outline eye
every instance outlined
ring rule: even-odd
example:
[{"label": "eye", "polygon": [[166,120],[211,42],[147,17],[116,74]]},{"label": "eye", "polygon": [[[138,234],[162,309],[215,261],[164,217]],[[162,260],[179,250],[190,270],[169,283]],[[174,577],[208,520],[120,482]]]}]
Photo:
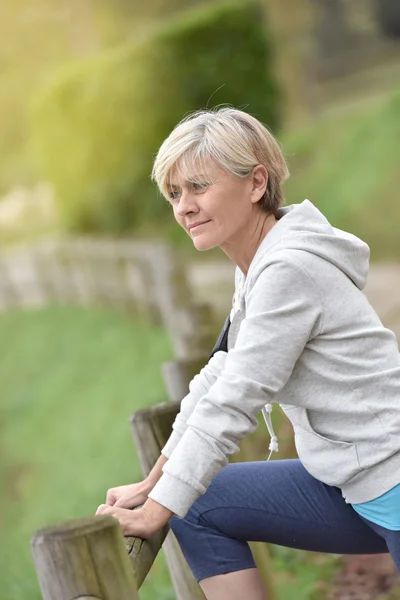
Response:
[{"label": "eye", "polygon": [[206,190],[209,186],[209,184],[205,182],[193,182],[192,181],[191,186],[194,192],[198,192],[198,193],[206,191]]},{"label": "eye", "polygon": [[168,192],[168,197],[171,203],[177,200],[178,199],[181,192],[178,190],[170,190],[169,194]]}]

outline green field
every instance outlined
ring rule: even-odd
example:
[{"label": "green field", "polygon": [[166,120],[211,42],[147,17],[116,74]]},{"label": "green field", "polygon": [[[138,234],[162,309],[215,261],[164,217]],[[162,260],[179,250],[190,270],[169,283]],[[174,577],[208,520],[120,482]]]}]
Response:
[{"label": "green field", "polygon": [[[42,310],[15,311],[0,315],[0,463],[1,488],[0,534],[2,542],[0,553],[0,600],[41,600],[29,547],[30,538],[35,531],[43,526],[93,514],[100,503],[104,502],[106,490],[110,487],[138,480],[141,475],[128,424],[129,417],[133,411],[165,399],[160,368],[162,362],[171,359],[172,351],[169,341],[162,330],[104,310],[53,307]],[[332,557],[275,548],[273,560],[279,600],[292,600],[295,593],[297,600],[315,600],[325,596],[320,581],[330,578],[334,564]],[[161,552],[140,592],[141,600],[173,600],[173,593],[163,556]]]},{"label": "green field", "polygon": [[[104,502],[108,487],[139,480],[140,472],[127,420],[134,410],[164,400],[160,364],[173,356],[167,336],[159,329],[127,320],[123,316],[99,310],[88,311],[70,308],[52,308],[44,311],[14,312],[0,316],[0,426],[1,451],[0,455],[1,493],[0,531],[2,542],[0,553],[0,600],[40,600],[29,548],[29,540],[35,530],[45,525],[93,514],[100,503]],[[173,599],[170,588],[166,586],[167,576],[163,560],[158,560],[151,577],[143,590],[143,599]]]}]

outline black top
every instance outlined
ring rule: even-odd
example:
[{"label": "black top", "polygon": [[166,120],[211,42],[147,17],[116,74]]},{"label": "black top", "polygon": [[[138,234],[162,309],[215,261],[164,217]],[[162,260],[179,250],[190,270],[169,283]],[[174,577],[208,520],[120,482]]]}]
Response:
[{"label": "black top", "polygon": [[230,316],[228,316],[219,335],[217,340],[211,353],[208,360],[210,360],[215,353],[219,351],[223,351],[228,352],[227,341],[228,343],[228,334],[231,322],[230,321]]}]

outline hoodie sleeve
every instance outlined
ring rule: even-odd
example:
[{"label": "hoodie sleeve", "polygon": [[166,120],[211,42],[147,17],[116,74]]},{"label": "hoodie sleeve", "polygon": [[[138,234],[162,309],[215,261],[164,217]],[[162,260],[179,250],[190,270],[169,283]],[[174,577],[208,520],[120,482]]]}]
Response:
[{"label": "hoodie sleeve", "polygon": [[201,369],[200,373],[193,378],[189,385],[189,393],[181,400],[180,410],[173,424],[173,430],[167,442],[161,452],[165,457],[169,459],[173,451],[184,434],[187,427],[187,421],[194,409],[200,399],[207,393],[209,389],[215,382],[222,371],[227,353],[220,350],[214,354],[205,367]]},{"label": "hoodie sleeve", "polygon": [[170,458],[163,468],[163,475],[148,496],[173,511],[180,517],[184,517],[194,501],[205,492],[211,481],[224,465],[228,464],[228,456],[238,451],[238,445],[245,436],[257,428],[256,416],[265,404],[274,401],[274,397],[284,386],[290,377],[294,367],[308,340],[319,333],[322,323],[322,307],[318,291],[309,275],[301,268],[288,262],[280,260],[267,266],[259,275],[246,299],[246,316],[241,324],[234,348],[229,350],[221,374],[197,404],[187,422],[187,427]]}]

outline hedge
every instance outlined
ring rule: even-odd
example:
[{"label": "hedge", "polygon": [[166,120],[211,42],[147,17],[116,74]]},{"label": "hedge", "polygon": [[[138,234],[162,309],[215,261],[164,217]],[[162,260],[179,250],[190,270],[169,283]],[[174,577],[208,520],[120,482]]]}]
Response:
[{"label": "hedge", "polygon": [[182,117],[193,110],[225,103],[245,109],[259,118],[274,130],[279,124],[279,94],[272,72],[272,58],[261,2],[242,2],[216,4],[191,11],[158,29],[150,32],[140,41],[103,54],[85,63],[70,65],[38,92],[33,102],[31,115],[33,147],[44,175],[55,187],[63,223],[69,231],[117,234],[127,233],[147,222],[163,222],[168,204],[158,197],[149,177],[154,156],[163,140]]}]

